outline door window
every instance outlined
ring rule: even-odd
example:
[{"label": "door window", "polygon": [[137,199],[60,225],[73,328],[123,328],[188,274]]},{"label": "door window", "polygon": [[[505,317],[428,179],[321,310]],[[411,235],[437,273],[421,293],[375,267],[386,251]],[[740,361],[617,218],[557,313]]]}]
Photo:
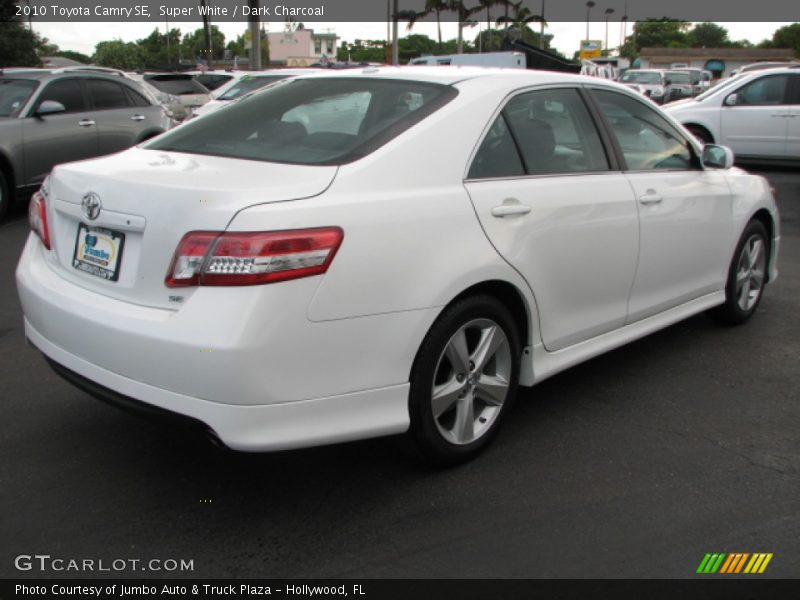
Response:
[{"label": "door window", "polygon": [[609,164],[597,130],[583,101],[576,89],[551,89],[520,94],[510,101],[503,112],[521,153],[527,174],[551,174],[600,171],[608,170]]},{"label": "door window", "polygon": [[93,105],[96,110],[105,110],[127,108],[129,104],[127,97],[121,85],[114,82],[101,80],[88,80],[87,83],[89,92]]},{"label": "door window", "polygon": [[37,105],[37,109],[44,101],[51,100],[61,103],[65,108],[67,113],[76,112],[80,112],[86,110],[86,105],[81,85],[79,79],[62,79],[49,83],[40,96]]},{"label": "door window", "polygon": [[551,89],[524,93],[512,98],[495,121],[483,141],[476,155],[468,175],[470,179],[605,171],[609,169],[609,162],[595,125],[577,89]]},{"label": "door window", "polygon": [[763,105],[776,105],[783,104],[789,79],[789,75],[773,75],[760,78],[740,88],[736,93],[736,105],[756,106]]},{"label": "door window", "polygon": [[618,142],[629,171],[668,170],[684,170],[694,168],[697,163],[688,140],[681,135],[679,131],[653,109],[633,98],[617,92],[596,89],[592,91]]}]

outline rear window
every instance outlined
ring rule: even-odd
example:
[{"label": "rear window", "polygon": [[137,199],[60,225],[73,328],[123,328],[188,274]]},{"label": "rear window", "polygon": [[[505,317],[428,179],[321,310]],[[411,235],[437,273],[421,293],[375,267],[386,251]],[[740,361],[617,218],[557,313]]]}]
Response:
[{"label": "rear window", "polygon": [[653,84],[661,84],[661,74],[657,72],[627,71],[623,76],[621,81],[628,83]]},{"label": "rear window", "polygon": [[218,97],[219,100],[232,100],[240,97],[248,93],[289,77],[288,75],[272,75],[270,76],[246,76]]},{"label": "rear window", "polygon": [[212,113],[161,136],[146,147],[155,150],[172,151],[293,164],[322,165],[344,164],[365,156],[438,109],[457,95],[457,91],[449,86],[411,81],[337,77],[327,78],[295,79],[240,100],[225,110]]},{"label": "rear window", "polygon": [[196,80],[210,91],[212,91],[220,87],[232,79],[234,75],[226,74],[211,74],[206,73],[194,76]]},{"label": "rear window", "polygon": [[31,95],[38,85],[38,82],[32,80],[16,79],[0,79],[0,117],[16,117],[27,102]]},{"label": "rear window", "polygon": [[196,80],[190,76],[160,75],[154,76],[145,76],[146,81],[161,91],[170,94],[178,96],[185,95],[208,94],[208,89],[206,88]]},{"label": "rear window", "polygon": [[691,82],[689,73],[684,72],[668,72],[667,76],[673,84],[690,84]]}]

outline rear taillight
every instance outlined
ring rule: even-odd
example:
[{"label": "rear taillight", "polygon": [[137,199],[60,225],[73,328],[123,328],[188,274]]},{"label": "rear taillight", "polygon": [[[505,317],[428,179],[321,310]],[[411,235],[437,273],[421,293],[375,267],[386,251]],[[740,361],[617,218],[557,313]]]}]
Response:
[{"label": "rear taillight", "polygon": [[29,204],[28,213],[29,222],[31,230],[39,236],[45,248],[49,250],[51,247],[47,217],[46,206],[46,199],[40,190],[33,194]]},{"label": "rear taillight", "polygon": [[343,232],[338,226],[312,229],[266,232],[192,232],[184,236],[177,248],[165,282],[168,287],[201,285],[206,286],[234,286],[263,284],[300,278],[325,273],[333,259],[343,239]]}]

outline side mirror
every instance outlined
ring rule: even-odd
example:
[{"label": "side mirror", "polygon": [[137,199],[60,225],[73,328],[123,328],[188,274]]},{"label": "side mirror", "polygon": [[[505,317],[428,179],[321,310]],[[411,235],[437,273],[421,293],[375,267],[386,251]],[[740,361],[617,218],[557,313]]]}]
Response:
[{"label": "side mirror", "polygon": [[725,146],[711,144],[707,144],[703,147],[702,156],[702,162],[705,167],[720,169],[728,169],[732,167],[734,162],[734,155],[731,149]]},{"label": "side mirror", "polygon": [[665,85],[667,86],[672,85],[673,82],[672,79],[666,78],[664,82]]},{"label": "side mirror", "polygon": [[39,117],[59,113],[66,112],[66,107],[61,103],[56,101],[50,100],[45,100],[40,104],[35,113],[35,115]]},{"label": "side mirror", "polygon": [[736,93],[732,93],[734,94],[731,94],[725,98],[724,103],[727,106],[736,106],[738,103],[738,97]]}]

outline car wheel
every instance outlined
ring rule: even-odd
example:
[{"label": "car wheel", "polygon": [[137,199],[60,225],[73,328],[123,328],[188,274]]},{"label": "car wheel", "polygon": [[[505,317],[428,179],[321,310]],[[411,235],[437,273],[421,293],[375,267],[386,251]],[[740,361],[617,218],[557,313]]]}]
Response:
[{"label": "car wheel", "polygon": [[465,298],[446,309],[430,330],[421,346],[412,369],[409,405],[411,426],[410,435],[417,449],[424,459],[438,465],[453,465],[473,457],[490,442],[515,398],[519,376],[521,348],[515,322],[508,309],[493,297],[480,295]]},{"label": "car wheel", "polygon": [[0,221],[2,221],[9,207],[11,194],[7,180],[2,170],[0,170]]},{"label": "car wheel", "polygon": [[710,132],[703,127],[695,125],[687,125],[686,127],[690,132],[695,137],[704,144],[714,144],[714,139]]},{"label": "car wheel", "polygon": [[764,224],[754,219],[747,225],[737,246],[730,266],[726,286],[726,303],[711,310],[709,314],[717,320],[727,324],[741,324],[748,320],[755,311],[762,297],[766,279],[767,267],[769,260],[769,239]]}]

